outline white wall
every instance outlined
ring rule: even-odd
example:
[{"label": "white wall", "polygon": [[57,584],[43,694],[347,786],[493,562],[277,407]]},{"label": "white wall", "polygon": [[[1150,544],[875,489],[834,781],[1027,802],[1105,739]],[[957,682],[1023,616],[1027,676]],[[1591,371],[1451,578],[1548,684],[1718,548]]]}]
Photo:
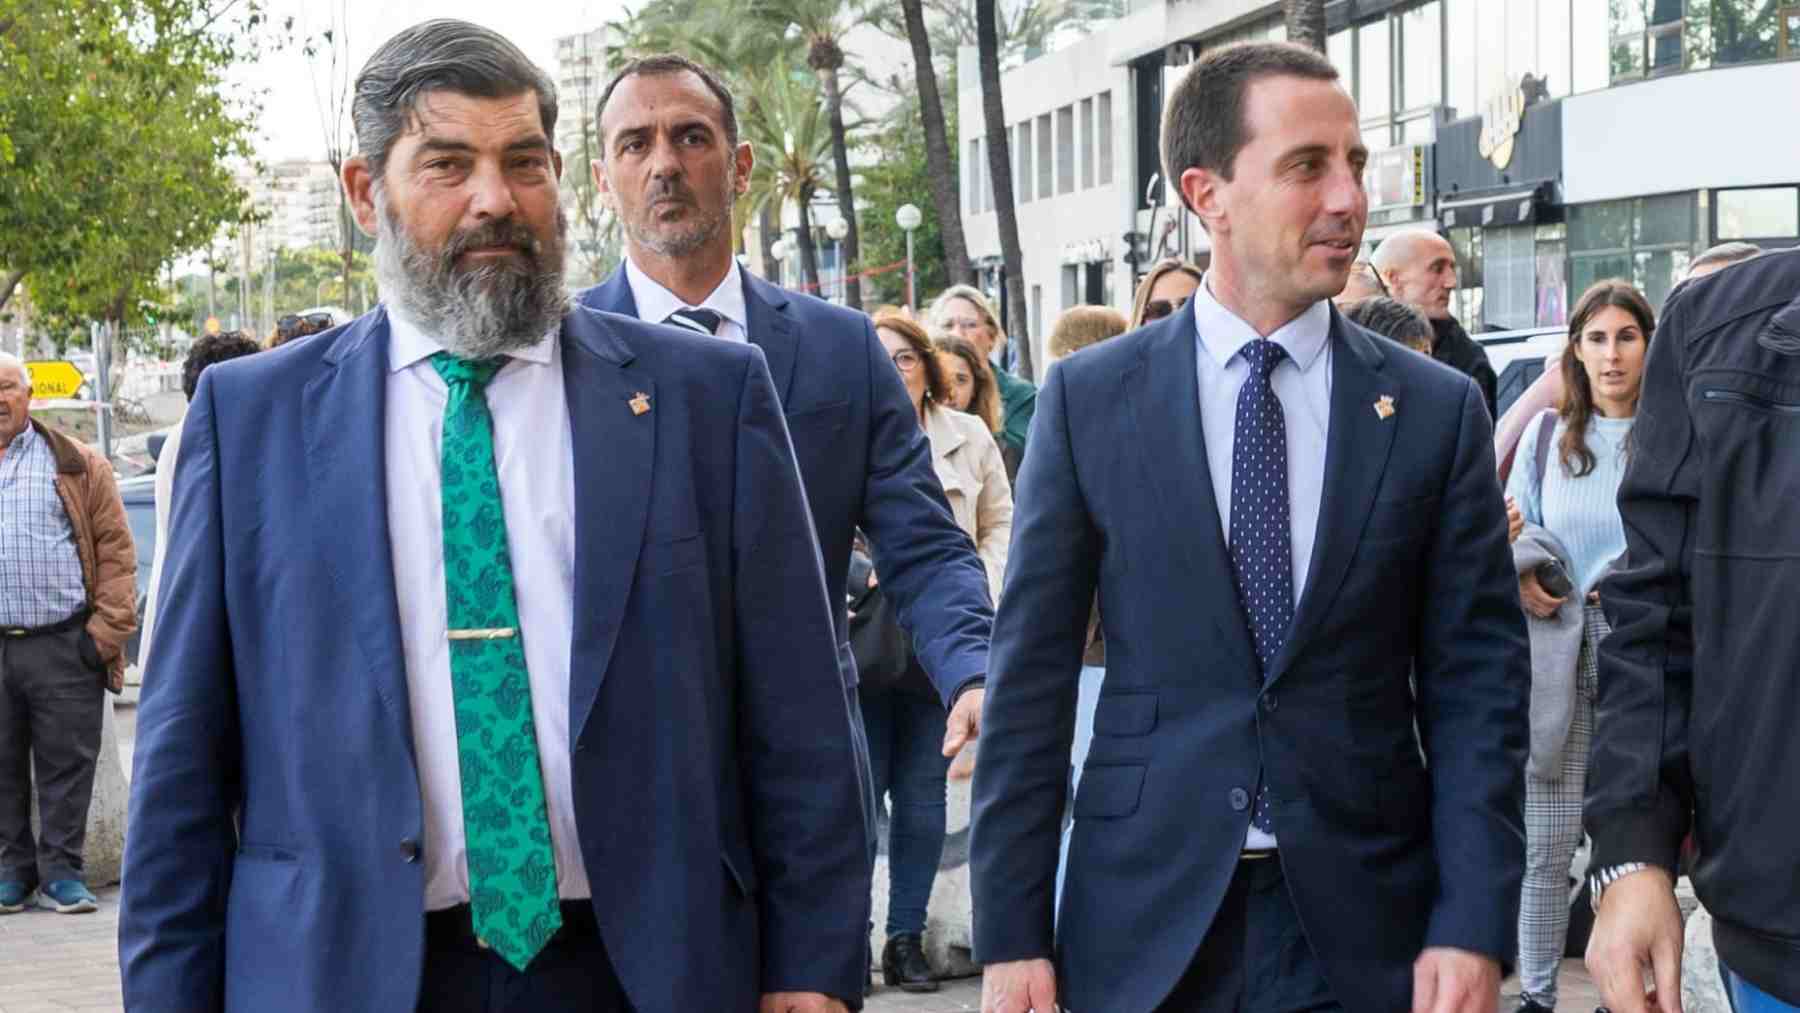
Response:
[{"label": "white wall", "polygon": [[[1042,320],[1033,337],[1034,362],[1043,363],[1046,334],[1063,308],[1062,268],[1065,248],[1095,240],[1103,241],[1111,264],[1114,306],[1128,307],[1131,291],[1130,267],[1121,260],[1120,235],[1129,227],[1134,153],[1129,69],[1111,62],[1112,37],[1105,29],[1068,47],[1002,73],[1002,94],[1011,144],[1011,127],[1028,118],[1033,119],[1033,201],[1016,203],[1028,313],[1034,285],[1042,288]],[[1058,109],[1074,106],[1077,137],[1074,187],[1071,193],[1036,197],[1036,118],[1049,113],[1055,132]],[[1099,144],[1095,142],[1095,185],[1083,189],[1080,102],[1111,91],[1111,123],[1095,123],[1095,131],[1107,130],[1111,136],[1112,176],[1109,184],[1098,183]],[[960,161],[967,163],[970,140],[984,138],[981,172],[986,174],[985,133],[977,58],[972,46],[960,51],[957,95]],[[966,238],[972,260],[1001,254],[996,213],[970,213],[967,191],[968,168],[964,166],[962,192]],[[1018,171],[1018,151],[1011,152],[1015,178]]]},{"label": "white wall", "polygon": [[1800,62],[1788,61],[1679,74],[1572,97],[1563,100],[1564,200],[1571,204],[1697,189],[1791,183],[1800,178],[1800,132],[1793,127],[1800,87]]}]

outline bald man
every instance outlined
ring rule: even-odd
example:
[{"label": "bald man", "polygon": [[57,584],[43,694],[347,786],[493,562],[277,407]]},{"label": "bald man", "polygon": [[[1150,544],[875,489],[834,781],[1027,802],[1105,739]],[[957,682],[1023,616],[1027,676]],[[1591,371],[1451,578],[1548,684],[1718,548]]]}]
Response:
[{"label": "bald man", "polygon": [[1431,320],[1435,338],[1431,354],[1433,358],[1473,378],[1482,391],[1490,416],[1494,414],[1498,381],[1484,349],[1471,338],[1450,312],[1450,299],[1458,283],[1455,255],[1449,242],[1431,230],[1419,229],[1399,232],[1382,241],[1370,260],[1390,296],[1421,310]]}]

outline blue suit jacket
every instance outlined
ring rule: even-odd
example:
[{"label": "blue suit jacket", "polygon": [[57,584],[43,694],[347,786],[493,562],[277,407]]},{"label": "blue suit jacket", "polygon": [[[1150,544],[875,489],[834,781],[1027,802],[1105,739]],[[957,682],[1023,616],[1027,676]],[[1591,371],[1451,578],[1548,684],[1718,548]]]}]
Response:
[{"label": "blue suit jacket", "polygon": [[[646,1011],[750,1010],[762,990],[815,990],[858,1000],[870,894],[852,741],[822,575],[788,438],[760,352],[578,307],[565,318],[560,340],[573,443],[576,498],[570,741],[575,813],[601,935],[635,1008]],[[397,1011],[416,1005],[423,946],[422,814],[396,605],[394,582],[385,502],[384,421],[388,327],[380,309],[343,328],[206,372],[188,414],[174,503],[161,624],[141,701],[120,929],[125,1001],[131,1010]],[[640,390],[654,410],[635,416],[626,404]]]},{"label": "blue suit jacket", "polygon": [[[1206,458],[1197,386],[1193,304],[1167,320],[1072,356],[1049,374],[1021,473],[1011,561],[996,629],[974,803],[972,853],[976,958],[985,962],[1056,956],[1066,1006],[1119,1013],[1154,1009],[1172,990],[1211,925],[1244,843],[1260,766],[1268,788],[1294,906],[1340,1000],[1353,1013],[1410,1009],[1411,964],[1423,946],[1454,946],[1511,961],[1524,856],[1522,810],[1529,663],[1484,400],[1468,378],[1348,324],[1333,311],[1331,413],[1319,534],[1289,639],[1264,684],[1235,589]],[[1053,892],[1084,632],[1096,588],[1106,627],[1107,675],[1077,796],[1062,906],[1053,941]],[[1374,408],[1385,394],[1396,410],[1385,419]]]},{"label": "blue suit jacket", "polygon": [[[763,349],[783,405],[820,545],[827,582],[834,590],[845,587],[854,529],[861,527],[875,548],[883,588],[897,606],[900,624],[912,633],[916,654],[947,704],[961,687],[986,672],[992,613],[985,573],[971,541],[955,522],[932,466],[930,447],[897,372],[866,315],[782,289],[743,271],[750,342]],[[581,294],[583,305],[635,317],[638,311],[622,267],[603,283]],[[848,644],[846,600],[837,593],[832,602],[845,686],[855,686],[857,674]]]}]

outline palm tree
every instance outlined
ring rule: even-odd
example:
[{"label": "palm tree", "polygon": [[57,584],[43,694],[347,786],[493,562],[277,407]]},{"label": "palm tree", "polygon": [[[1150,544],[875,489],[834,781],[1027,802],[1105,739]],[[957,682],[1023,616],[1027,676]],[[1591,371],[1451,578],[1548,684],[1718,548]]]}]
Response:
[{"label": "palm tree", "polygon": [[1019,371],[1025,379],[1034,379],[1030,337],[1026,330],[1025,300],[1022,272],[1022,256],[1012,182],[1013,177],[1000,84],[998,27],[994,0],[976,0],[979,63],[984,121],[991,177],[1006,275],[1006,301],[1018,352]]},{"label": "palm tree", "polygon": [[1324,6],[1325,0],[1283,0],[1283,12],[1288,40],[1324,52],[1327,48],[1327,33]]},{"label": "palm tree", "polygon": [[790,200],[796,203],[799,225],[797,236],[801,256],[803,283],[817,295],[819,291],[819,277],[810,210],[811,200],[820,189],[831,190],[827,174],[827,161],[831,156],[833,137],[825,110],[819,105],[815,84],[786,57],[778,57],[773,63],[745,74],[748,100],[742,122],[744,134],[761,156],[752,175],[749,206],[771,212],[777,222],[781,205]]},{"label": "palm tree", "polygon": [[927,161],[931,168],[930,180],[933,203],[937,212],[946,270],[951,284],[974,282],[974,273],[970,264],[962,222],[954,159],[947,136],[946,122],[923,9],[923,0],[902,0],[906,34],[912,50],[926,144]]},{"label": "palm tree", "polygon": [[[843,116],[843,91],[840,74],[845,62],[841,41],[848,32],[865,20],[864,0],[759,0],[751,6],[755,17],[763,23],[784,31],[797,30],[806,45],[806,63],[813,71],[824,94],[835,172],[835,189],[840,211],[848,227],[841,247],[846,266],[855,265],[860,257],[859,234],[855,211],[848,139]],[[854,310],[862,307],[860,279],[846,270],[845,303]],[[802,235],[803,254],[810,246],[811,237]]]}]

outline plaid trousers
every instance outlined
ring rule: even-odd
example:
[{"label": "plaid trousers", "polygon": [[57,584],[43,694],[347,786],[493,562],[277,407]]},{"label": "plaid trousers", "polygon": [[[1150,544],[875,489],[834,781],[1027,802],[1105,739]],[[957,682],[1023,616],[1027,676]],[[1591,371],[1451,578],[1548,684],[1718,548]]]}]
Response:
[{"label": "plaid trousers", "polygon": [[1572,860],[1582,837],[1582,808],[1587,767],[1594,724],[1594,702],[1597,690],[1597,649],[1610,628],[1599,604],[1585,602],[1583,642],[1579,657],[1575,704],[1559,777],[1553,780],[1535,778],[1527,774],[1524,812],[1527,854],[1518,927],[1518,965],[1522,997],[1554,1010],[1557,997],[1557,975],[1566,940],[1572,891],[1569,876]]}]

